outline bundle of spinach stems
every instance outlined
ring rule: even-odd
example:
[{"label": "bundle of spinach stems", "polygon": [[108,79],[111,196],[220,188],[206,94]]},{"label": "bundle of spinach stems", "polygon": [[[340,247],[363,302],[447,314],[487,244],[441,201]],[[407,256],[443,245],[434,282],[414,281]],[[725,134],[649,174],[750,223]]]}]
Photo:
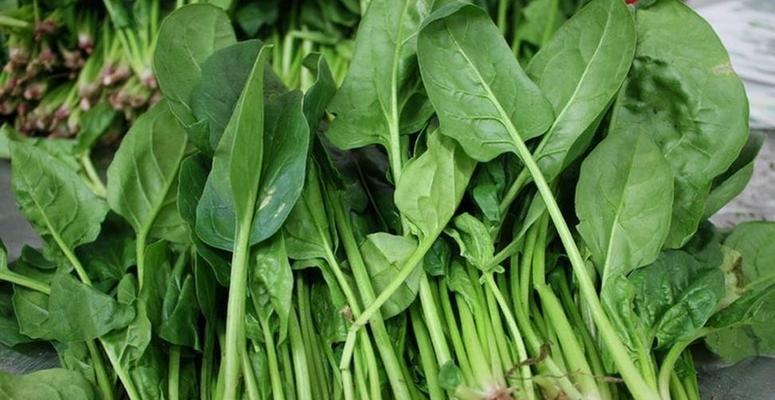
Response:
[{"label": "bundle of spinach stems", "polygon": [[456,0],[344,1],[293,3],[299,15],[326,15],[325,22],[357,21],[347,44],[298,23],[285,38],[247,39],[229,17],[258,34],[271,7],[241,13],[213,4],[178,5],[159,26],[150,65],[163,98],[132,122],[103,177],[84,168],[93,139],[39,139],[5,128],[3,145],[11,157],[13,189],[19,208],[43,239],[42,249],[26,247],[12,264],[0,250],[0,342],[11,347],[47,341],[56,349],[62,367],[22,375],[0,374],[0,395],[10,399],[247,399],[251,400],[384,399],[700,399],[690,345],[702,343],[726,361],[775,354],[775,223],[746,222],[731,230],[717,229],[707,219],[745,188],[764,136],[749,133],[747,97],[722,45],[707,23],[679,0],[644,1],[632,6],[620,0],[592,0],[582,6],[542,0],[532,9],[506,1],[472,4]]}]

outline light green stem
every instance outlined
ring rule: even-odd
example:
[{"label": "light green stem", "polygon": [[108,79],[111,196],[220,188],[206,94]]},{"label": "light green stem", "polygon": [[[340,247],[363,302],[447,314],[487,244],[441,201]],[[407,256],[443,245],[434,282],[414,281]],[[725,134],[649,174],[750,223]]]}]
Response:
[{"label": "light green stem", "polygon": [[225,341],[225,347],[223,351],[224,367],[223,393],[220,397],[221,400],[233,399],[237,398],[237,392],[241,371],[241,359],[242,350],[246,345],[244,320],[246,310],[247,284],[249,249],[250,224],[241,224],[236,236],[231,270],[227,309]]},{"label": "light green stem", "polygon": [[179,390],[180,368],[180,358],[181,356],[180,347],[176,345],[172,345],[170,348],[168,374],[168,390],[169,400],[179,400]]}]

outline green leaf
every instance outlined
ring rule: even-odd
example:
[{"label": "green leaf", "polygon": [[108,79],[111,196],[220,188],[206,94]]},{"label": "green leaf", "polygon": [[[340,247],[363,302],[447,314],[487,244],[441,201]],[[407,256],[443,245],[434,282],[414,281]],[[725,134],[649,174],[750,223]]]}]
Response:
[{"label": "green leaf", "polygon": [[440,236],[433,244],[426,254],[423,260],[423,265],[426,273],[432,276],[441,276],[445,275],[452,257],[452,249],[448,241],[441,237]]},{"label": "green leaf", "polygon": [[329,67],[321,53],[311,53],[305,57],[302,64],[315,75],[315,80],[311,86],[307,89],[304,95],[303,105],[304,113],[311,131],[315,133],[325,113],[326,108],[336,92],[337,86],[332,75]]},{"label": "green leaf", "polygon": [[393,151],[400,147],[400,135],[411,133],[420,129],[433,112],[425,98],[417,71],[416,51],[417,45],[417,33],[421,23],[431,11],[432,0],[372,0],[361,21],[355,39],[352,62],[342,85],[329,105],[329,109],[336,117],[326,134],[327,138],[340,149],[351,149],[378,143],[389,149],[392,158],[401,156]]},{"label": "green leaf", "polygon": [[516,28],[517,34],[520,39],[542,48],[547,40],[551,38],[553,34],[560,35],[554,32],[561,28],[565,19],[561,9],[555,5],[560,0],[533,0],[528,2],[522,11],[523,16]]},{"label": "green leaf", "polygon": [[16,375],[5,373],[0,373],[0,397],[16,400],[63,399],[74,400],[96,400],[97,396],[88,380],[78,372],[58,368],[39,371],[24,375]]},{"label": "green leaf", "polygon": [[232,250],[237,225],[248,224],[250,228],[250,243],[255,244],[273,235],[284,222],[302,191],[309,138],[309,131],[302,112],[301,94],[296,91],[279,96],[263,106],[263,98],[252,94],[263,93],[261,82],[266,50],[262,50],[227,128],[216,152],[211,171],[197,209],[196,232],[203,241],[219,249]]},{"label": "green leaf", "polygon": [[724,243],[739,252],[742,258],[742,271],[746,286],[758,281],[761,283],[763,280],[775,278],[775,246],[772,239],[775,238],[775,223],[762,221],[746,222],[739,225],[733,231],[726,239]]},{"label": "green leaf", "polygon": [[483,223],[468,213],[465,213],[458,216],[454,219],[454,228],[448,228],[447,232],[456,242],[460,250],[460,255],[466,259],[470,264],[485,272],[491,272],[486,270],[487,267],[494,254],[494,245],[488,229]]},{"label": "green leaf", "polygon": [[[123,366],[133,365],[136,361],[142,358],[151,341],[152,335],[152,325],[146,313],[146,305],[142,300],[134,302],[133,306],[135,310],[135,317],[128,326],[122,329],[111,332],[101,337],[101,342],[106,351],[110,354],[111,358],[117,360]],[[132,275],[128,275],[122,282],[130,282],[128,290],[134,289],[136,292],[136,284]],[[136,293],[131,293],[135,296],[139,295]]]},{"label": "green leaf", "polygon": [[236,38],[227,14],[220,8],[206,4],[192,4],[177,9],[165,18],[160,27],[153,62],[153,69],[161,91],[169,102],[169,107],[185,127],[195,123],[190,104],[192,92],[201,79],[202,63],[215,51],[235,43]]},{"label": "green leaf", "polygon": [[[194,89],[191,95],[191,107],[197,121],[206,121],[209,129],[209,134],[204,146],[197,145],[205,154],[211,154],[218,144],[228,123],[254,65],[257,56],[263,45],[260,40],[249,40],[236,43],[218,50],[208,57],[202,65],[202,80]],[[271,68],[264,68],[264,86],[263,91],[265,100],[288,91]]]},{"label": "green leaf", "polygon": [[124,218],[133,228],[139,239],[154,238],[181,239],[175,229],[181,229],[182,220],[179,216],[175,202],[177,197],[177,176],[180,163],[186,150],[187,136],[164,103],[160,102],[136,120],[123,140],[107,172],[107,199],[113,210]]},{"label": "green leaf", "polygon": [[76,154],[87,154],[100,138],[104,134],[105,134],[118,113],[112,107],[109,102],[100,102],[90,109],[83,113],[80,119],[80,127],[76,140],[76,144],[75,148]]},{"label": "green leaf", "polygon": [[54,334],[54,339],[62,342],[83,341],[96,338],[116,329],[125,328],[135,317],[135,313],[132,307],[119,303],[111,297],[78,281],[69,274],[58,274],[54,279],[51,285],[51,293],[48,303],[48,309],[49,313],[47,325]]},{"label": "green leaf", "polygon": [[42,293],[15,286],[14,293],[12,298],[14,313],[18,322],[19,330],[21,334],[34,339],[42,339],[49,340],[53,338],[55,334],[50,328],[47,323],[49,316],[48,305],[49,297]]},{"label": "green leaf", "polygon": [[713,180],[710,193],[705,201],[705,210],[703,216],[704,219],[708,218],[718,211],[726,204],[742,192],[753,174],[754,166],[754,161],[765,140],[765,133],[758,131],[753,131],[748,138],[748,140],[738,156],[729,168],[724,173]]},{"label": "green leaf", "polygon": [[30,144],[21,142],[12,142],[12,187],[20,210],[48,245],[47,249],[59,248],[61,252],[72,252],[75,247],[95,240],[100,230],[100,225],[107,212],[107,205],[92,192],[78,175],[61,161],[42,150]]},{"label": "green leaf", "polygon": [[534,153],[535,159],[548,181],[554,180],[564,167],[572,161],[571,149],[588,128],[594,127],[597,119],[605,110],[618,91],[629,70],[635,50],[636,35],[634,21],[625,3],[618,0],[594,0],[574,15],[536,55],[527,67],[527,73],[536,83],[553,106],[556,118]]},{"label": "green leaf", "polygon": [[237,24],[247,36],[254,37],[263,26],[274,24],[278,17],[278,13],[280,2],[279,0],[269,0],[260,2],[240,4],[235,14],[235,20]]},{"label": "green leaf", "polygon": [[714,179],[729,168],[746,142],[748,127],[748,109],[746,95],[740,78],[734,73],[725,49],[709,25],[685,4],[677,0],[665,0],[637,11],[636,26],[639,40],[633,65],[618,98],[612,119],[612,132],[629,136],[649,135],[659,147],[672,168],[675,181],[674,203],[670,231],[666,244],[667,248],[677,248],[686,243],[696,230],[705,212],[705,201]]},{"label": "green leaf", "polygon": [[176,268],[168,281],[162,305],[162,320],[159,330],[159,337],[172,344],[190,347],[198,351],[201,349],[198,331],[199,310],[196,295],[194,277],[190,274]]},{"label": "green leaf", "polygon": [[439,382],[442,388],[446,390],[454,392],[458,387],[464,383],[464,378],[460,369],[455,365],[453,361],[447,361],[439,370]]},{"label": "green leaf", "polygon": [[436,132],[428,134],[428,151],[411,160],[405,165],[401,179],[397,185],[395,193],[395,202],[402,215],[409,223],[413,233],[423,240],[434,242],[454,214],[461,200],[476,165],[454,141]]},{"label": "green leaf", "polygon": [[249,293],[257,309],[258,315],[266,324],[274,313],[277,317],[279,322],[276,326],[280,335],[279,343],[283,341],[287,332],[290,309],[292,305],[293,283],[293,277],[282,235],[277,235],[267,242],[260,245],[252,251],[250,274],[248,288]]},{"label": "green leaf", "polygon": [[440,120],[441,132],[457,140],[468,154],[479,161],[488,161],[503,153],[516,151],[515,141],[526,141],[542,134],[551,126],[553,118],[552,106],[539,89],[528,77],[519,65],[497,27],[483,10],[470,4],[455,1],[445,5],[434,12],[424,23],[418,38],[418,56],[424,84]]},{"label": "green leaf", "polygon": [[[391,235],[387,233],[379,232],[367,236],[366,241],[362,244],[360,249],[370,277],[371,277],[375,293],[381,293],[385,288],[395,277],[418,246],[415,241],[406,237]],[[422,268],[415,268],[411,274],[383,305],[381,309],[383,318],[387,319],[399,314],[411,305],[415,299],[419,286]]]},{"label": "green leaf", "polygon": [[179,177],[178,200],[177,204],[180,215],[188,224],[191,232],[190,239],[197,252],[211,268],[218,283],[224,286],[228,286],[230,269],[229,256],[223,251],[211,247],[204,243],[195,233],[196,221],[196,210],[204,189],[210,168],[210,160],[201,153],[195,153],[185,158],[181,163]]},{"label": "green leaf", "polygon": [[651,330],[651,334],[658,339],[658,348],[666,348],[680,340],[692,339],[715,311],[718,304],[725,294],[725,283],[720,258],[709,262],[703,262],[692,255],[682,251],[665,251],[653,264],[634,272],[628,280],[636,287],[635,306],[643,321]]},{"label": "green leaf", "polygon": [[318,168],[314,162],[309,162],[305,185],[302,194],[288,218],[283,226],[283,233],[288,254],[292,259],[303,260],[315,258],[328,259],[329,254],[333,254],[333,248],[335,233],[333,226],[329,223],[329,219],[326,213],[326,206],[318,173]]},{"label": "green leaf", "polygon": [[151,322],[154,329],[158,329],[162,323],[163,305],[163,301],[172,267],[171,264],[172,257],[169,251],[167,243],[163,241],[157,241],[146,246],[144,251],[146,272],[143,277],[144,281],[137,297],[144,303],[147,316]]},{"label": "green leaf", "polygon": [[105,220],[100,233],[96,240],[90,243],[80,246],[76,251],[77,258],[81,261],[86,271],[98,288],[111,288],[123,278],[130,267],[136,264],[135,237],[131,227],[114,214],[110,213]]},{"label": "green leaf", "polygon": [[619,274],[625,274],[634,269],[653,262],[656,258],[668,234],[673,198],[673,182],[670,167],[657,146],[645,134],[634,137],[623,135],[611,134],[602,141],[583,162],[576,191],[576,212],[580,220],[577,229],[591,253],[592,259],[602,276],[603,286],[610,277]]}]

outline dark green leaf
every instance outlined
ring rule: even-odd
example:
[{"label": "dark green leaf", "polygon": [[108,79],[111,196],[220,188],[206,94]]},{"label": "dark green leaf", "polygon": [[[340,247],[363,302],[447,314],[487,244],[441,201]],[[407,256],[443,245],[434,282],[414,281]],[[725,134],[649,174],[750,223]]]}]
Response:
[{"label": "dark green leaf", "polygon": [[665,0],[637,11],[636,26],[639,40],[633,65],[618,98],[612,119],[612,133],[630,136],[650,136],[659,147],[672,168],[675,181],[674,203],[670,231],[666,244],[668,248],[677,248],[686,243],[696,230],[705,210],[705,200],[710,190],[713,179],[728,169],[745,143],[748,130],[748,109],[746,96],[741,80],[734,72],[725,49],[709,25],[685,4],[677,0]]},{"label": "dark green leaf", "polygon": [[0,373],[0,396],[7,399],[20,400],[61,399],[74,400],[95,400],[97,397],[89,381],[79,373],[63,369],[48,369],[24,375],[16,375],[4,373]]}]

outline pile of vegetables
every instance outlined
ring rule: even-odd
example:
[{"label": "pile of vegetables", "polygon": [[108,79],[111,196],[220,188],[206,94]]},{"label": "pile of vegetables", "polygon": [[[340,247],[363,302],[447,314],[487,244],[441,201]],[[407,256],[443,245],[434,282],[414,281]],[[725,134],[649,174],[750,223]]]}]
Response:
[{"label": "pile of vegetables", "polygon": [[[730,231],[716,229],[706,220],[745,187],[763,137],[748,134],[748,105],[741,81],[730,66],[727,53],[707,23],[679,0],[660,0],[631,6],[620,0],[591,0],[545,38],[534,54],[503,37],[512,30],[477,5],[454,0],[371,0],[358,24],[344,81],[338,85],[326,51],[290,57],[268,41],[239,39],[227,12],[210,4],[190,4],[173,11],[159,27],[152,67],[163,98],[133,122],[110,164],[103,192],[99,174],[85,174],[77,160],[51,140],[36,140],[8,131],[14,190],[20,209],[44,239],[42,250],[27,247],[13,264],[0,258],[0,342],[12,346],[35,341],[51,342],[63,367],[20,376],[0,375],[0,393],[12,399],[441,399],[700,399],[690,345],[701,341],[725,360],[775,353],[775,223],[747,222]],[[302,72],[279,68],[298,64]]]}]

